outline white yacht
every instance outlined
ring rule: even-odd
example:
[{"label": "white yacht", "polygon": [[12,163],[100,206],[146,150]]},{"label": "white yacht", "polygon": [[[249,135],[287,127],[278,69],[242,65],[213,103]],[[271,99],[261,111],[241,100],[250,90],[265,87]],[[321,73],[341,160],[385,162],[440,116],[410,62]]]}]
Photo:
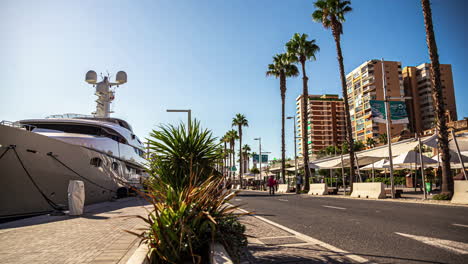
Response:
[{"label": "white yacht", "polygon": [[124,120],[110,117],[110,106],[115,94],[114,88],[125,83],[127,79],[126,72],[118,72],[114,83],[110,82],[107,75],[101,82],[97,83],[97,74],[93,71],[89,71],[86,75],[86,81],[96,87],[97,103],[96,112],[89,116],[71,114],[51,116],[43,119],[31,119],[14,122],[1,121],[0,126],[0,185],[3,189],[0,193],[0,218],[6,218],[38,214],[66,208],[67,204],[67,189],[70,180],[82,180],[85,185],[85,204],[95,203],[126,195],[131,186],[139,188],[147,175],[145,171],[144,146],[137,136],[133,133],[131,126]]}]

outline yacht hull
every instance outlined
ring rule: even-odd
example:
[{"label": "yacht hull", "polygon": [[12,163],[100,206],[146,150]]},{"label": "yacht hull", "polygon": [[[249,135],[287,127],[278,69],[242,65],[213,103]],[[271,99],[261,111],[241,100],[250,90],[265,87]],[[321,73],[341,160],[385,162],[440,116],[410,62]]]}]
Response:
[{"label": "yacht hull", "polygon": [[[67,188],[70,180],[80,180],[84,182],[85,188],[85,205],[109,200],[116,196],[116,191],[121,187],[125,186],[129,176],[126,172],[126,163],[107,154],[80,146],[71,144],[19,128],[0,125],[0,184],[1,188],[0,195],[0,218],[37,214],[54,210],[52,204],[62,205],[66,208],[68,204]],[[94,158],[101,159],[101,163],[98,167],[89,162]]]}]

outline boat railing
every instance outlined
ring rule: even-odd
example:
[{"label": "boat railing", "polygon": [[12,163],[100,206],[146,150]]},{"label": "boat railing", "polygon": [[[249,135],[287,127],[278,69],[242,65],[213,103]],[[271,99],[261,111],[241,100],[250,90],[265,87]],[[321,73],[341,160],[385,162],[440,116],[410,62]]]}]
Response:
[{"label": "boat railing", "polygon": [[0,120],[0,125],[8,126],[18,128],[24,129],[28,131],[31,131],[36,128],[36,126],[27,124],[22,124],[19,122],[18,121],[14,122],[6,120],[2,120],[1,122]]}]

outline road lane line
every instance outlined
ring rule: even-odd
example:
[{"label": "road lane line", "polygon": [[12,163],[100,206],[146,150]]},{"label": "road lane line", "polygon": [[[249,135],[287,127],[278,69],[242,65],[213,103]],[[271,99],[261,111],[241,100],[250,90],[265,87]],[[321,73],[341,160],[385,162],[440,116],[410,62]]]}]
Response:
[{"label": "road lane line", "polygon": [[396,234],[416,240],[429,245],[437,247],[454,252],[460,254],[468,254],[468,243],[459,242],[455,241],[441,239],[429,237],[412,235],[408,234],[395,232]]},{"label": "road lane line", "polygon": [[324,207],[336,209],[342,210],[346,210],[346,208],[331,206],[321,205]]},{"label": "road lane line", "polygon": [[[356,262],[361,263],[373,263],[367,259],[336,247],[314,238],[298,232],[289,228],[267,219],[263,217],[252,214],[250,216],[256,217],[256,218],[290,233],[295,235],[300,239],[317,245],[334,252],[339,254]],[[242,212],[249,213],[249,212],[241,208],[237,208]]]},{"label": "road lane line", "polygon": [[279,201],[283,201],[288,202],[288,200],[282,199],[278,199]]},{"label": "road lane line", "polygon": [[468,228],[468,225],[459,224],[453,223],[455,224],[451,224],[455,226],[466,227]]}]

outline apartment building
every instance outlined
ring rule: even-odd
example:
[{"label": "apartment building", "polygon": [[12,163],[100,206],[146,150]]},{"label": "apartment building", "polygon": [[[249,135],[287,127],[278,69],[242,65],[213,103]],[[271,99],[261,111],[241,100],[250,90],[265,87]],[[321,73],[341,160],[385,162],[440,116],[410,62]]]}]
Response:
[{"label": "apartment building", "polygon": [[[383,73],[382,68],[384,68],[386,80],[387,96],[392,97],[400,97],[404,96],[404,88],[403,83],[401,62],[391,61],[371,60],[365,62],[355,69],[346,75],[348,100],[349,104],[353,138],[365,142],[367,138],[378,138],[379,134],[386,134],[386,124],[376,122],[372,119],[371,112],[370,100],[384,100],[383,81]],[[407,128],[407,124],[392,124],[391,129],[392,138],[399,135]]]},{"label": "apartment building", "polygon": [[[425,130],[432,129],[435,125],[435,107],[432,96],[433,87],[432,86],[430,70],[430,64],[424,63],[416,67],[412,66],[406,67],[403,70],[403,82],[406,95],[414,98],[409,103],[409,109],[410,128],[412,132],[422,133]],[[446,109],[446,114],[448,122],[457,120],[457,114],[451,65],[447,64],[441,64],[440,66],[443,97]]]},{"label": "apartment building", "polygon": [[[309,147],[309,153],[311,154],[315,153],[328,146],[340,146],[345,140],[345,120],[343,99],[340,99],[338,95],[325,94],[323,95],[309,95],[308,102],[308,121],[307,128],[308,134],[307,139],[307,143]],[[302,117],[302,95],[296,98],[297,118],[297,126],[298,136],[302,137],[301,115]],[[298,141],[299,151],[298,155],[302,156],[303,138]]]}]

